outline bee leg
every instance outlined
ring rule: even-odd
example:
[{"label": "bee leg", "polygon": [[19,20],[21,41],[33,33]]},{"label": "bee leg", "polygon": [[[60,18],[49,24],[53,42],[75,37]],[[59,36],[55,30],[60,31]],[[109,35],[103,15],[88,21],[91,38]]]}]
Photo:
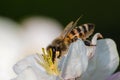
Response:
[{"label": "bee leg", "polygon": [[78,37],[76,36],[72,39],[72,43],[73,42],[77,41]]},{"label": "bee leg", "polygon": [[91,41],[89,40],[84,40],[84,44],[87,46],[95,46],[97,45],[93,45]]},{"label": "bee leg", "polygon": [[84,40],[84,44],[87,46],[90,46],[91,42],[88,40]]}]

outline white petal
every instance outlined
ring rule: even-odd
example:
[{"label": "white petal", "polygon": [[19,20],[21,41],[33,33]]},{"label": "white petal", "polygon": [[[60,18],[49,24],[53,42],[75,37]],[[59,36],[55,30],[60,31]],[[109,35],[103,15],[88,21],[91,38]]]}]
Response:
[{"label": "white petal", "polygon": [[116,46],[115,42],[113,40],[109,39],[101,39],[103,40],[98,40],[96,51],[94,56],[90,61],[89,59],[88,67],[87,71],[84,73],[82,77],[78,79],[79,80],[79,79],[82,80],[104,80],[114,72],[118,66],[119,62],[118,52]]},{"label": "white petal", "polygon": [[69,79],[74,78],[80,76],[81,76],[82,73],[86,71],[88,63],[88,58],[86,52],[86,48],[82,40],[77,40],[77,42],[72,43],[70,47],[66,57],[65,58],[63,63],[61,64],[62,68],[62,72],[61,76],[65,79]]},{"label": "white petal", "polygon": [[12,66],[17,62],[15,61],[19,58],[17,58],[20,51],[21,46],[19,36],[18,37],[19,28],[18,30],[19,25],[13,21],[9,19],[0,17],[0,80],[8,80],[14,76],[16,76],[13,71],[12,68]]},{"label": "white petal", "polygon": [[14,66],[14,71],[19,75],[15,78],[11,80],[31,80],[29,77],[29,75],[32,79],[33,80],[56,80],[57,77],[56,76],[47,74],[45,70],[44,70],[42,66],[41,66],[37,63],[35,58],[39,58],[38,57],[37,55],[33,55],[29,56],[24,59],[20,61]]},{"label": "white petal", "polygon": [[19,76],[11,80],[37,80],[37,77],[32,69],[30,67],[26,69],[22,72],[21,71],[21,75],[20,73]]}]

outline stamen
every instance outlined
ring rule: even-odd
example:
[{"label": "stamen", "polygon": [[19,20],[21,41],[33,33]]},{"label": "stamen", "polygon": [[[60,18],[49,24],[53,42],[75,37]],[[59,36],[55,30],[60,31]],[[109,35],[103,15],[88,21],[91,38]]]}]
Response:
[{"label": "stamen", "polygon": [[35,58],[38,64],[42,66],[46,71],[47,73],[52,75],[56,75],[56,76],[60,74],[60,71],[58,69],[58,62],[55,60],[53,64],[52,57],[52,55],[53,53],[51,48],[49,51],[45,51],[45,50],[43,47],[42,50],[43,54],[41,55],[42,54],[37,54],[40,59],[39,61],[37,58]]}]

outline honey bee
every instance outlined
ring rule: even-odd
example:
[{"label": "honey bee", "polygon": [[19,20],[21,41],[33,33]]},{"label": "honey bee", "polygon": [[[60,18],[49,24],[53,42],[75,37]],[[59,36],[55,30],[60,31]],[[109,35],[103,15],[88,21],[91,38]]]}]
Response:
[{"label": "honey bee", "polygon": [[66,53],[68,53],[65,51],[67,51],[71,43],[75,42],[78,38],[81,38],[84,42],[85,40],[85,44],[90,46],[92,44],[86,39],[90,36],[90,34],[91,36],[94,31],[95,25],[91,23],[81,24],[83,25],[77,26],[77,22],[78,22],[80,18],[78,18],[75,22],[71,21],[66,27],[61,34],[61,35],[54,40],[52,42],[47,48],[47,52],[49,49],[53,49],[52,50],[53,53],[52,58],[53,63],[56,59],[56,58],[60,58],[62,56]]}]

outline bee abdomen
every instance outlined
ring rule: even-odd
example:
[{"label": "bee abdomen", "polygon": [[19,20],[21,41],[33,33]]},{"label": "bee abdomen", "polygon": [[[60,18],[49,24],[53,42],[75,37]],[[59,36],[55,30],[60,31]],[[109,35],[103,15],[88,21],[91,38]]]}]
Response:
[{"label": "bee abdomen", "polygon": [[95,28],[94,24],[90,23],[86,23],[88,24],[84,24],[76,28],[79,33],[80,38],[84,39],[84,40],[90,36],[93,32],[94,30],[94,26]]},{"label": "bee abdomen", "polygon": [[79,38],[80,38],[84,40],[90,36],[93,32],[94,28],[94,24],[88,23],[89,24],[84,24],[80,26],[76,27],[73,29],[72,30],[68,35],[67,34],[66,40],[69,44],[75,41]]}]

